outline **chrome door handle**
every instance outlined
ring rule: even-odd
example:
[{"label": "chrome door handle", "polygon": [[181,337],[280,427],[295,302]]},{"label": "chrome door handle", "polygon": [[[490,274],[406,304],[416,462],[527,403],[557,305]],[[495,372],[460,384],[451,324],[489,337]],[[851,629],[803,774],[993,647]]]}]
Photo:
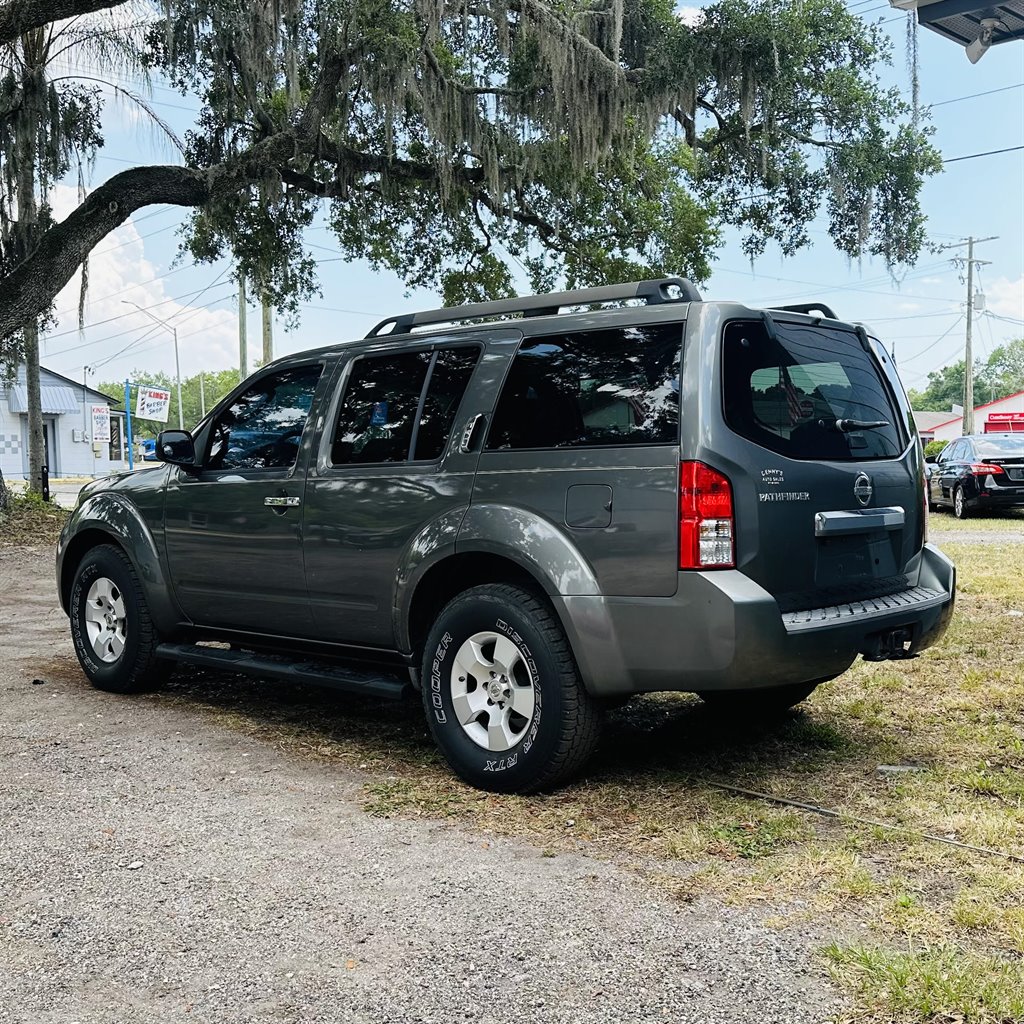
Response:
[{"label": "chrome door handle", "polygon": [[271,507],[298,507],[301,503],[301,498],[292,496],[277,496],[273,497],[264,497],[264,505]]}]

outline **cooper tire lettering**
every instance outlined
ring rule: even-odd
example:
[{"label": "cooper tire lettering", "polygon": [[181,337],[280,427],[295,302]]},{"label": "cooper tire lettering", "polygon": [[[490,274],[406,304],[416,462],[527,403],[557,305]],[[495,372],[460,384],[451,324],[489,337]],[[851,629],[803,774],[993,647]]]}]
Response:
[{"label": "cooper tire lettering", "polygon": [[478,787],[503,792],[532,792],[549,786],[576,770],[596,744],[601,711],[582,686],[571,649],[551,608],[542,596],[505,583],[476,586],[452,599],[440,613],[424,647],[423,674],[431,683],[423,688],[424,707],[431,732],[451,767],[465,780]]}]

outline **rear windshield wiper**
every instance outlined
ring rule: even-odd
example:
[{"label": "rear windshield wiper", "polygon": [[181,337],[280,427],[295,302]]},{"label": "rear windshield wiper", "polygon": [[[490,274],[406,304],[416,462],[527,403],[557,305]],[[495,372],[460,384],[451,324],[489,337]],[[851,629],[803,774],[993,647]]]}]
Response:
[{"label": "rear windshield wiper", "polygon": [[821,426],[825,427],[829,426],[838,431],[845,433],[858,430],[879,429],[891,426],[888,421],[870,421],[847,418],[840,418],[830,422],[823,420],[819,421]]}]

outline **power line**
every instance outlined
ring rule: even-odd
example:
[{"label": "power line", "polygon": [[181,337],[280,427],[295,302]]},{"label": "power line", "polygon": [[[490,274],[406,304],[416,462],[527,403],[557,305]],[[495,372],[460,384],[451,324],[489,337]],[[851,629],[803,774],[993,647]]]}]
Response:
[{"label": "power line", "polygon": [[902,360],[903,364],[911,362],[926,354],[948,336],[952,331],[964,318],[963,314],[960,314],[944,333],[932,343],[911,357]]},{"label": "power line", "polygon": [[[177,302],[202,295],[215,281],[201,288],[178,296],[170,297],[142,308],[146,310],[151,310],[172,302]],[[46,353],[51,356],[58,355],[79,348],[86,347],[119,337],[133,332],[130,330],[106,336],[56,351]],[[85,330],[133,316],[132,312],[127,312],[85,326]],[[48,342],[57,338],[80,333],[77,329],[50,335],[44,340]]]},{"label": "power line", "polygon": [[1024,145],[1018,145],[1013,147],[965,155],[953,158],[947,158],[943,159],[943,164],[954,162],[968,160],[1022,150],[1024,150]]},{"label": "power line", "polygon": [[[180,316],[183,311],[182,309],[168,317],[167,323],[159,325],[149,328],[145,334],[134,342],[131,343],[112,355],[94,364],[94,369],[108,363],[122,354],[128,351],[150,336],[158,330],[160,326],[166,327],[176,316]],[[205,286],[196,297],[199,297],[219,282],[226,272],[230,269],[230,265],[222,270],[220,274]],[[195,312],[206,308],[234,294],[234,290],[232,292],[213,300],[210,304],[194,307]],[[184,320],[179,322],[185,322],[195,314],[191,312]]]},{"label": "power line", "polygon": [[[93,371],[108,364],[120,356],[132,350],[158,332],[159,328],[154,325],[146,330],[142,336],[112,355],[89,365]],[[219,303],[231,298],[232,294],[229,294],[210,301],[210,302],[194,308],[189,314],[179,321],[178,325],[185,323],[201,312],[212,308]],[[151,344],[136,350],[136,354],[150,349],[155,346]],[[179,339],[193,336],[193,334],[179,335]]]},{"label": "power line", "polygon": [[950,99],[934,103],[924,105],[933,109],[939,107],[972,99],[991,95],[1024,87],[1024,83],[1017,83],[1017,84]]}]

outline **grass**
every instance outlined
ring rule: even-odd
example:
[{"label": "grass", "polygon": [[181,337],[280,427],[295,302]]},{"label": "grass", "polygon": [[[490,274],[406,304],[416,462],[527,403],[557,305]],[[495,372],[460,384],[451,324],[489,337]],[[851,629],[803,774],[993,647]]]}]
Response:
[{"label": "grass", "polygon": [[1017,1024],[1024,1019],[1024,967],[1020,962],[998,957],[972,954],[953,947],[941,946],[919,950],[892,951],[865,946],[846,947],[831,945],[825,951],[834,977],[858,991],[863,1006],[879,1021],[927,1021],[972,1024]]},{"label": "grass", "polygon": [[957,520],[950,510],[944,509],[929,514],[929,530],[945,538],[955,538],[957,534],[1002,533],[1024,537],[1024,508],[1019,509],[1013,508],[1000,510],[997,514],[984,513],[972,515],[963,520]]},{"label": "grass", "polygon": [[55,544],[70,512],[53,503],[44,503],[39,495],[32,493],[21,493],[8,488],[9,505],[6,511],[0,511],[0,546],[22,545],[50,545]]},{"label": "grass", "polygon": [[[914,833],[926,833],[1024,856],[1024,628],[1024,591],[1014,545],[942,541],[959,568],[958,612],[943,643],[908,663],[858,664],[781,722],[742,726],[711,714],[697,699],[681,694],[643,697],[609,716],[606,738],[586,777],[553,794],[507,798],[474,791],[453,779],[434,751],[418,704],[388,705],[197,670],[180,669],[161,700],[202,708],[232,728],[242,729],[296,754],[364,770],[364,800],[367,812],[388,817],[425,817],[456,822],[481,832],[521,836],[552,857],[571,849],[614,859],[679,900],[708,900],[763,907],[767,921],[780,928],[797,921],[831,941],[821,958],[855,1000],[854,1021],[1022,1021],[1020,972],[1024,956],[1024,864],[927,841]],[[805,801],[899,827],[901,831],[819,816],[724,792],[714,782]],[[883,773],[878,766],[907,766],[913,770]]]}]

